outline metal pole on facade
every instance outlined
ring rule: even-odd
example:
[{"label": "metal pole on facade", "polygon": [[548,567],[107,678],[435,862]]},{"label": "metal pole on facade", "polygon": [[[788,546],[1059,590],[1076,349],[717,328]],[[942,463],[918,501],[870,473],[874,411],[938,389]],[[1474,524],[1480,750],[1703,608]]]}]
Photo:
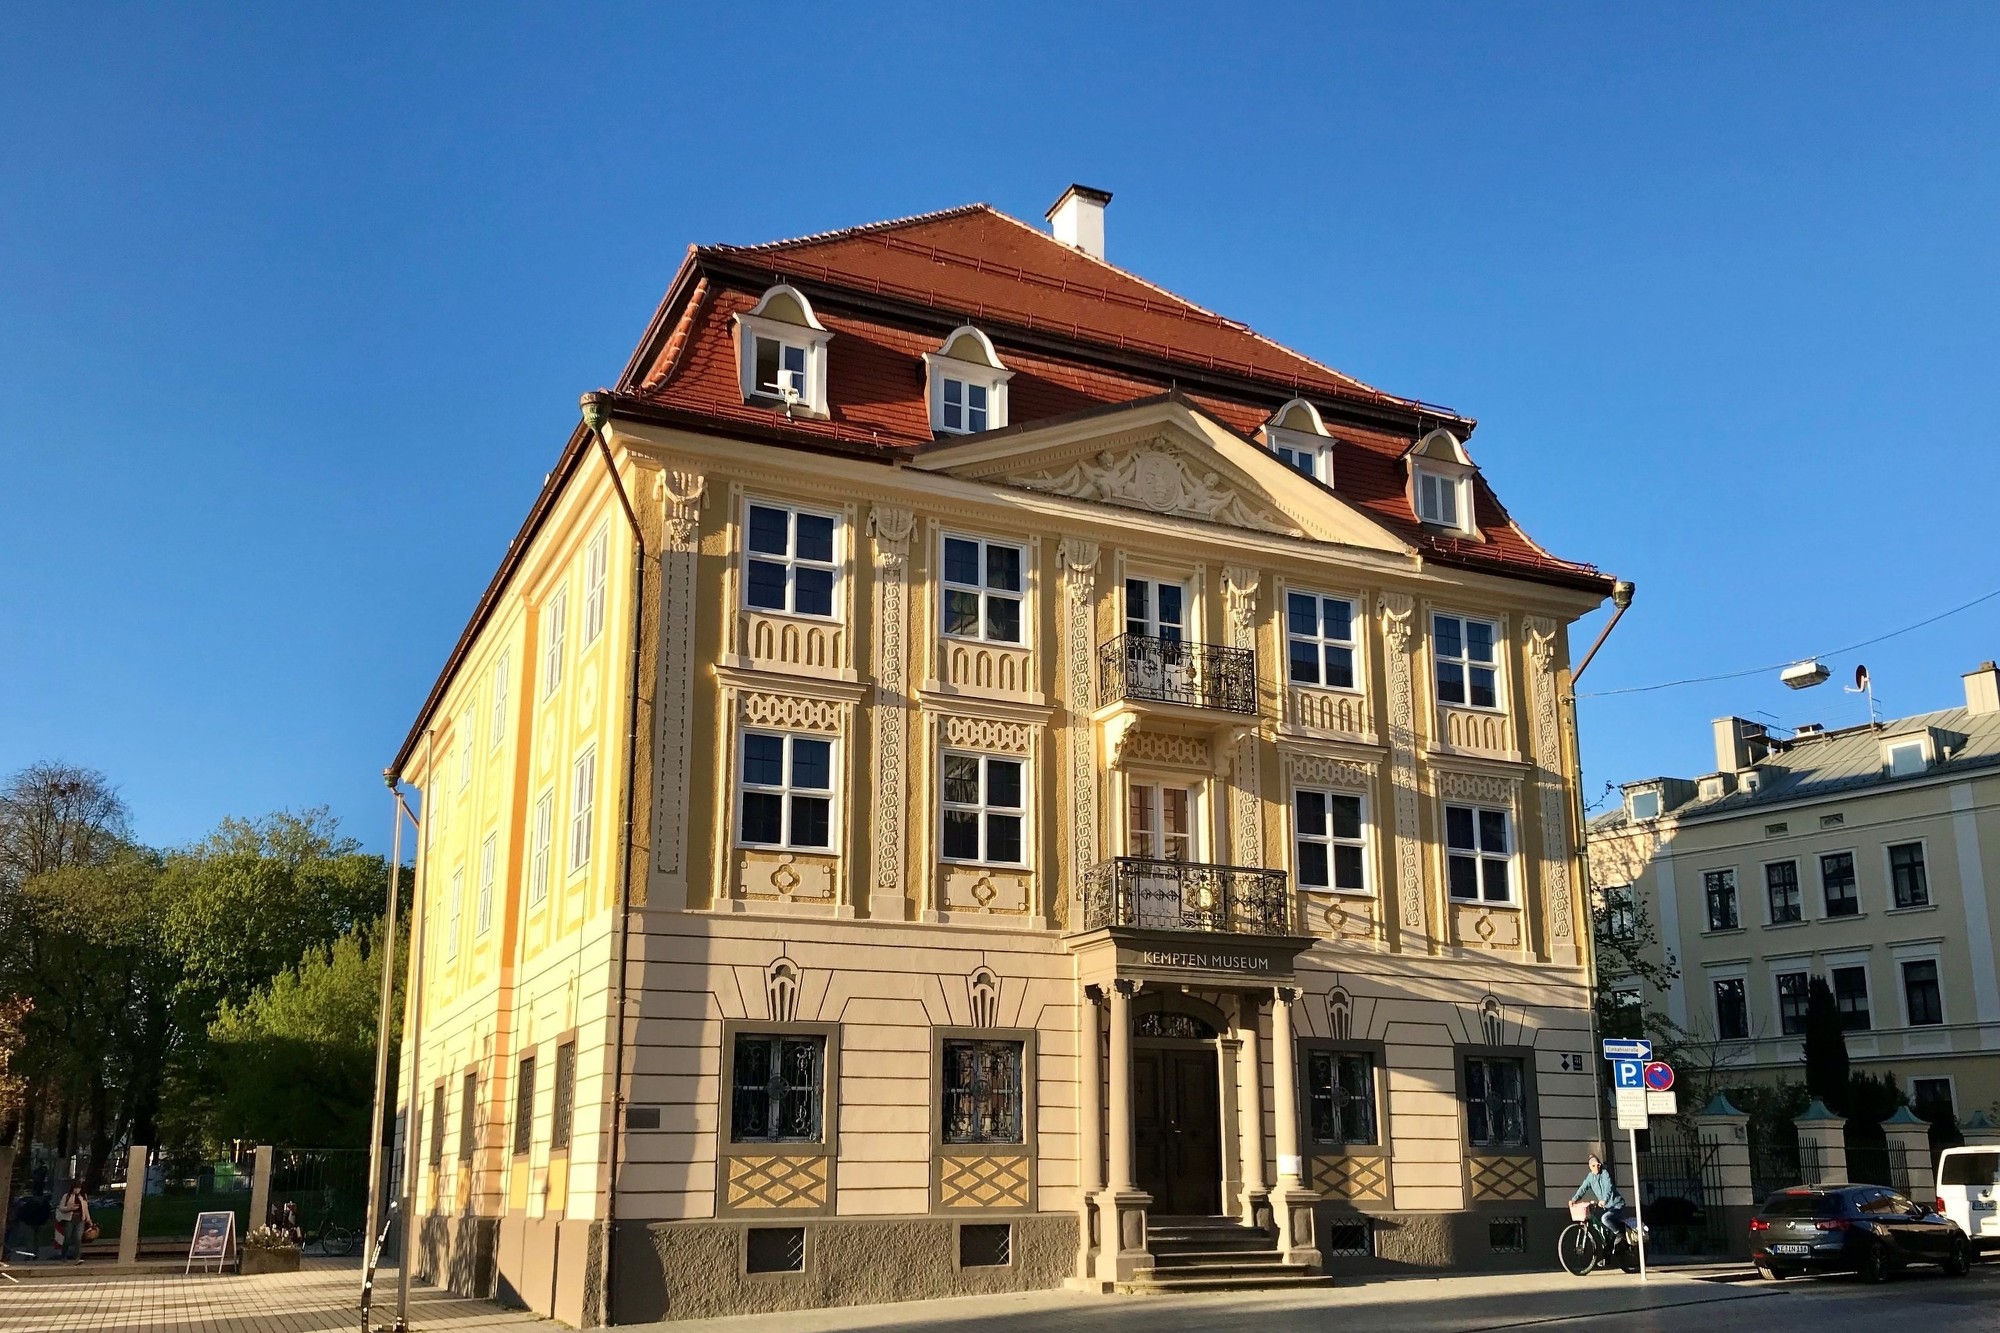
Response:
[{"label": "metal pole on facade", "polygon": [[[392,1329],[397,1333],[408,1330],[408,1308],[416,1219],[415,1205],[421,1131],[418,1081],[422,1067],[420,1063],[428,913],[423,908],[428,889],[428,800],[422,821],[411,815],[399,789],[395,798],[416,831],[416,888],[413,899],[406,1034],[411,1053],[406,1098],[405,1168],[403,1178],[396,1319]],[[433,786],[434,731],[426,731],[424,779]],[[430,1127],[434,1136],[439,1132],[436,1126]]]},{"label": "metal pole on facade", "polygon": [[[383,951],[380,988],[377,1045],[369,1159],[370,1171],[365,1230],[363,1234],[364,1256],[372,1256],[381,1224],[383,1191],[386,1184],[382,1143],[386,1111],[388,1067],[400,890],[402,811],[393,773],[385,770],[384,779],[392,793],[392,844],[383,932],[375,943]],[[364,1262],[364,1284],[372,1280],[372,1263]]]}]

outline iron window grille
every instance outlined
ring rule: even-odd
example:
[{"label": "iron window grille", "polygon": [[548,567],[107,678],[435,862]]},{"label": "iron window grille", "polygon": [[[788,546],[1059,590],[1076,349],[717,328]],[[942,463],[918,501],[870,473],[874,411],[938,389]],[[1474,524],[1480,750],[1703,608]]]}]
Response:
[{"label": "iron window grille", "polygon": [[528,1154],[532,1145],[533,1114],[536,1064],[535,1058],[531,1056],[522,1059],[518,1064],[514,1132],[512,1149],[515,1155]]},{"label": "iron window grille", "polygon": [[1378,1143],[1373,1056],[1369,1054],[1312,1049],[1307,1052],[1307,1082],[1309,1102],[1309,1133],[1315,1143],[1337,1145],[1372,1145]]},{"label": "iron window grille", "polygon": [[1930,904],[1923,843],[1913,843],[1890,845],[1887,850],[1895,905],[1898,909],[1926,906]]},{"label": "iron window grille", "polygon": [[734,1046],[731,1137],[733,1142],[819,1142],[821,1135],[825,1039],[820,1036],[786,1036],[738,1033]]},{"label": "iron window grille", "polygon": [[1860,913],[1853,854],[1844,852],[1821,855],[1820,864],[1826,913],[1828,917],[1850,916]]},{"label": "iron window grille", "polygon": [[1089,869],[1083,888],[1084,929],[1120,926],[1257,935],[1286,935],[1292,931],[1291,895],[1287,875],[1283,871],[1139,857],[1115,857]]},{"label": "iron window grille", "polygon": [[1508,1216],[1489,1219],[1489,1248],[1494,1253],[1517,1254],[1527,1252],[1527,1225],[1525,1216]]},{"label": "iron window grille", "polygon": [[567,1151],[571,1140],[574,1103],[574,1083],[576,1048],[572,1041],[558,1047],[556,1054],[551,1133],[551,1151]]},{"label": "iron window grille", "polygon": [[1258,712],[1255,650],[1186,641],[1178,637],[1127,633],[1104,644],[1099,650],[1100,704],[1133,699],[1247,714]]},{"label": "iron window grille", "polygon": [[469,1072],[463,1076],[458,1158],[467,1163],[474,1157],[477,1143],[477,1128],[478,1110],[477,1085],[478,1081],[476,1072]]},{"label": "iron window grille", "polygon": [[1023,1088],[1023,1042],[949,1038],[942,1045],[943,1080],[942,1139],[945,1144],[1020,1144],[1024,1142],[1022,1114]]},{"label": "iron window grille", "polygon": [[1321,1231],[1321,1253],[1330,1257],[1370,1257],[1373,1253],[1373,1235],[1372,1220],[1366,1217],[1331,1218],[1324,1222]]},{"label": "iron window grille", "polygon": [[959,1229],[959,1266],[963,1268],[984,1267],[1007,1267],[1011,1265],[1011,1223],[993,1224],[963,1224]]},{"label": "iron window grille", "polygon": [[1514,1058],[1468,1057],[1465,1066],[1467,1129],[1468,1141],[1472,1146],[1486,1148],[1526,1147],[1528,1139],[1524,1061]]},{"label": "iron window grille", "polygon": [[445,1084],[441,1082],[434,1086],[432,1100],[429,1163],[432,1167],[440,1166],[443,1160],[446,1129],[446,1102],[447,1094]]},{"label": "iron window grille", "polygon": [[750,1227],[746,1233],[745,1269],[747,1273],[771,1273],[802,1272],[805,1265],[805,1230],[801,1227]]}]

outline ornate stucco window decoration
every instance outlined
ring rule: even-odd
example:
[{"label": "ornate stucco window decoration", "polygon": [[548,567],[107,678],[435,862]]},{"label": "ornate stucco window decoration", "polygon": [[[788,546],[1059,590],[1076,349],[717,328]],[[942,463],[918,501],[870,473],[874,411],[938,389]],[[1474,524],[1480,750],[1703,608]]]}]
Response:
[{"label": "ornate stucco window decoration", "polygon": [[785,283],[768,289],[751,311],[735,315],[740,388],[746,402],[770,404],[790,414],[825,418],[828,414],[827,375],[827,345],[834,335],[821,324],[804,295]]},{"label": "ornate stucco window decoration", "polygon": [[935,435],[976,434],[1005,427],[1009,423],[1007,385],[1014,372],[1005,368],[987,336],[972,325],[963,325],[947,336],[937,351],[924,353],[931,426]]},{"label": "ornate stucco window decoration", "polygon": [[1480,535],[1473,517],[1473,479],[1477,471],[1458,438],[1449,431],[1440,428],[1425,435],[1407,454],[1409,497],[1413,512],[1425,526],[1447,534],[1477,539]]},{"label": "ornate stucco window decoration", "polygon": [[1317,409],[1304,399],[1294,398],[1279,408],[1261,429],[1264,442],[1282,462],[1302,474],[1332,486],[1335,480],[1333,465],[1333,441],[1328,435]]}]

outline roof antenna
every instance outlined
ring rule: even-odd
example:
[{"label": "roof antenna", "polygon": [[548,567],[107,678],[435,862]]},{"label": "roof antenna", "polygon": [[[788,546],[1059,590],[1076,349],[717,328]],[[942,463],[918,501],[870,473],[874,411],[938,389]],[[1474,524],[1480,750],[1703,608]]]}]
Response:
[{"label": "roof antenna", "polygon": [[1872,688],[1872,679],[1865,664],[1857,664],[1854,675],[1854,684],[1843,688],[1843,692],[1851,694],[1866,694],[1868,702],[1869,722],[1870,727],[1879,725],[1879,720],[1876,700]]}]

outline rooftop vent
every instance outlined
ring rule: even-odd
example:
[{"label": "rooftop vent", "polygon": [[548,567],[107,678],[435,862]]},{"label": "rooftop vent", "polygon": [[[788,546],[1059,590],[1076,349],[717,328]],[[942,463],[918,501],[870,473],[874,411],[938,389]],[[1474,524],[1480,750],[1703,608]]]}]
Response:
[{"label": "rooftop vent", "polygon": [[1113,196],[1108,192],[1073,183],[1046,213],[1055,239],[1100,260],[1105,258],[1105,209]]},{"label": "rooftop vent", "polygon": [[1825,727],[1822,723],[1813,722],[1800,724],[1794,733],[1796,738],[1803,738],[1821,736],[1825,734]]}]

